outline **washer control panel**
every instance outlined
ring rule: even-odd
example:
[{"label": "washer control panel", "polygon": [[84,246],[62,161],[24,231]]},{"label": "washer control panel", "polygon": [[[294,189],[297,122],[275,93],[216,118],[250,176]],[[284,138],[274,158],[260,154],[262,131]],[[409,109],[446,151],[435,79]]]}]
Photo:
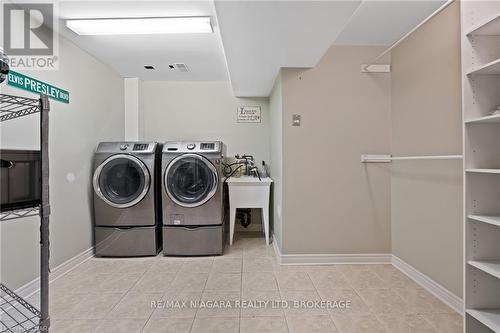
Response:
[{"label": "washer control panel", "polygon": [[223,153],[223,146],[222,142],[218,141],[171,141],[169,142],[165,142],[163,146],[163,153],[173,153],[177,154],[182,153]]},{"label": "washer control panel", "polygon": [[138,144],[134,144],[133,147],[133,151],[144,151],[148,149],[149,144],[145,144],[142,143]]}]

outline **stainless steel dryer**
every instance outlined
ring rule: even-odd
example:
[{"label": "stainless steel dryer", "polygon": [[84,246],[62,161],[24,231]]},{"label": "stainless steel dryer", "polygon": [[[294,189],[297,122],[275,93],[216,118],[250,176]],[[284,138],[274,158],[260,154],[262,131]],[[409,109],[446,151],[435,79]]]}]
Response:
[{"label": "stainless steel dryer", "polygon": [[218,141],[196,142],[166,142],[163,147],[162,166],[163,237],[163,251],[165,255],[215,255],[222,254],[224,246],[223,211],[223,196],[221,170],[221,164],[223,156],[223,143]]},{"label": "stainless steel dryer", "polygon": [[93,179],[94,199],[95,243],[97,256],[142,256],[155,255],[159,252],[161,245],[161,204],[158,181],[160,176],[161,145],[154,142],[104,142],[99,144],[95,154]]}]

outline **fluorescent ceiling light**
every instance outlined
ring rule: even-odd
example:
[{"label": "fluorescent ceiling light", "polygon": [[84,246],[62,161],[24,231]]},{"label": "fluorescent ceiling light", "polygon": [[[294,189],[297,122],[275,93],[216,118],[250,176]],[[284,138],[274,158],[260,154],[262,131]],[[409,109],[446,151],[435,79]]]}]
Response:
[{"label": "fluorescent ceiling light", "polygon": [[70,19],[66,21],[66,26],[79,35],[127,35],[150,34],[203,33],[209,33],[213,32],[210,22],[210,17],[165,17],[161,18],[117,18],[95,19]]}]

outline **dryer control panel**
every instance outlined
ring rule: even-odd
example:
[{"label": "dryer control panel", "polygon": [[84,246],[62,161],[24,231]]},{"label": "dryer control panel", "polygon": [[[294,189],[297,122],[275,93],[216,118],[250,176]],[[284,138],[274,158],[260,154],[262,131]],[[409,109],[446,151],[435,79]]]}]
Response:
[{"label": "dryer control panel", "polygon": [[211,142],[212,143],[207,143],[203,142],[205,143],[200,143],[200,150],[214,150],[215,148],[215,143]]},{"label": "dryer control panel", "polygon": [[157,143],[153,142],[100,142],[96,150],[96,153],[130,153],[147,154],[154,153],[156,149]]}]

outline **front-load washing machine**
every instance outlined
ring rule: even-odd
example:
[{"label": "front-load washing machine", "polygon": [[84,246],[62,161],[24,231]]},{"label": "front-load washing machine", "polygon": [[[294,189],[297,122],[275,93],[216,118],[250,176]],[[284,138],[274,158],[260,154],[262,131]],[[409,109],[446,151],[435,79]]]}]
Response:
[{"label": "front-load washing machine", "polygon": [[192,255],[219,255],[223,253],[224,245],[224,215],[221,167],[224,147],[222,142],[216,141],[166,142],[163,147],[162,160],[162,192],[163,214],[163,251],[165,255],[187,256]]},{"label": "front-load washing machine", "polygon": [[95,251],[97,256],[149,256],[156,255],[161,249],[161,204],[159,182],[160,177],[161,145],[154,142],[103,142],[98,145],[94,159],[94,166],[93,185],[94,193]]}]

